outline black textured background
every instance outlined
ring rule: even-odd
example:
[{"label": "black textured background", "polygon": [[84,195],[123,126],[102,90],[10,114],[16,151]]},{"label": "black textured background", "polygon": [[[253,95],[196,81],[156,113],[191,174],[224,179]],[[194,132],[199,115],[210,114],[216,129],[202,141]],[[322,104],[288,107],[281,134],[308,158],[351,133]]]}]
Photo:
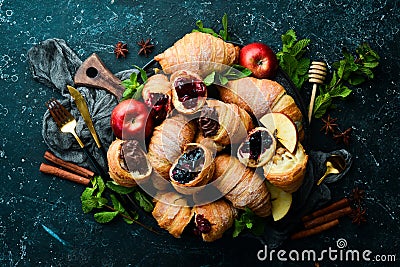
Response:
[{"label": "black textured background", "polygon": [[[244,43],[259,41],[267,43],[277,52],[281,47],[280,35],[290,28],[294,28],[300,38],[311,38],[310,55],[311,59],[322,59],[330,63],[339,59],[343,45],[352,52],[360,42],[367,41],[381,55],[381,64],[376,71],[376,79],[357,88],[348,100],[337,102],[337,107],[331,114],[338,118],[342,128],[354,127],[351,144],[348,149],[355,157],[353,167],[343,180],[331,186],[333,199],[337,199],[349,193],[355,185],[366,189],[368,222],[359,228],[344,217],[336,228],[317,236],[285,244],[283,249],[313,249],[319,251],[329,247],[336,248],[338,238],[346,238],[349,249],[370,250],[375,254],[399,254],[400,214],[399,184],[400,128],[399,49],[400,1],[369,0],[353,1],[338,0],[322,1],[200,1],[108,1],[48,0],[42,1],[0,0],[0,122],[0,266],[81,266],[147,266],[172,265],[176,266],[261,265],[268,265],[270,262],[258,262],[256,255],[262,247],[258,241],[247,238],[225,238],[209,245],[190,238],[175,239],[167,235],[156,235],[144,229],[119,222],[103,225],[97,224],[91,215],[85,215],[81,210],[79,198],[83,187],[40,174],[38,170],[46,147],[41,138],[41,123],[45,108],[44,103],[51,97],[60,97],[55,92],[32,80],[26,60],[26,52],[33,45],[45,39],[55,37],[65,39],[70,46],[83,60],[95,51],[113,72],[130,68],[132,64],[143,65],[150,59],[136,55],[136,42],[142,38],[152,38],[157,47],[151,56],[161,52],[194,27],[196,19],[202,19],[206,26],[219,27],[220,19],[225,12],[229,14],[229,25],[232,39]],[[312,126],[312,148],[327,151],[343,148],[319,131],[321,120],[315,120]],[[127,42],[131,52],[126,59],[116,59],[112,49],[117,41]],[[72,246],[66,247],[43,230],[42,224],[51,229]],[[276,262],[273,266],[314,266],[314,262]],[[320,266],[347,266],[351,263],[325,261]],[[397,263],[363,263],[359,265],[389,266]],[[306,98],[311,87],[307,84],[302,93]]]}]

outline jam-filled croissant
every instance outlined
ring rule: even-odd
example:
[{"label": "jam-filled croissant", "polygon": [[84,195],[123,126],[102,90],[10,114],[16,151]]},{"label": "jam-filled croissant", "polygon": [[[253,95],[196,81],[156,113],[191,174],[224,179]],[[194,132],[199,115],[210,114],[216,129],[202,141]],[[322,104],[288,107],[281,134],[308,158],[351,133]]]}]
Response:
[{"label": "jam-filled croissant", "polygon": [[176,72],[171,75],[170,79],[172,86],[172,101],[174,106],[178,112],[185,114],[193,114],[200,110],[203,106],[206,100],[207,96],[207,88],[199,75],[190,71],[185,70],[181,70]]},{"label": "jam-filled croissant", "polygon": [[107,155],[109,170],[110,177],[117,183],[123,186],[130,187],[134,186],[138,183],[144,182],[149,178],[152,171],[152,168],[144,152],[139,145],[138,141],[134,140],[123,140],[117,139],[113,141],[108,150]]},{"label": "jam-filled croissant", "polygon": [[232,205],[226,201],[222,199],[203,205],[193,207],[192,211],[194,214],[195,232],[202,236],[203,241],[210,242],[214,241],[222,237],[223,233],[233,225],[234,220],[238,213],[236,209]]},{"label": "jam-filled croissant", "polygon": [[230,81],[224,86],[217,86],[220,94],[221,100],[227,103],[234,103],[259,119],[268,112],[280,112],[289,116],[296,124],[299,135],[299,139],[302,140],[304,136],[302,122],[302,114],[291,96],[287,95],[284,87],[277,82],[266,79],[259,79],[252,77],[246,77],[244,78]]},{"label": "jam-filled croissant", "polygon": [[175,189],[182,194],[192,194],[198,190],[200,186],[205,185],[212,179],[214,170],[214,156],[211,150],[202,144],[191,143],[186,145],[185,151],[180,156],[173,164],[170,170],[170,180]]},{"label": "jam-filled croissant", "polygon": [[163,70],[167,74],[171,74],[179,70],[189,70],[198,74],[203,78],[214,71],[219,72],[223,71],[226,67],[226,65],[231,65],[237,62],[240,48],[224,41],[220,38],[215,37],[209,34],[198,32],[193,32],[188,34],[187,34],[173,45],[162,53],[154,57],[155,60],[159,62]]},{"label": "jam-filled croissant", "polygon": [[200,114],[199,123],[199,129],[204,137],[212,139],[215,142],[223,146],[242,142],[246,138],[247,134],[253,127],[252,119],[248,113],[243,109],[234,104],[224,103],[223,101],[208,99]]},{"label": "jam-filled croissant", "polygon": [[157,74],[148,78],[147,82],[144,85],[142,92],[142,96],[144,101],[149,108],[151,108],[150,115],[152,117],[156,124],[158,124],[162,122],[172,110],[172,87],[167,76],[162,74]]},{"label": "jam-filled croissant", "polygon": [[264,166],[272,157],[275,154],[276,142],[275,138],[272,133],[263,127],[257,127],[251,131],[245,141],[239,146],[237,154],[238,159],[246,166],[254,168]]},{"label": "jam-filled croissant", "polygon": [[270,194],[264,182],[264,178],[261,177],[250,168],[246,168],[237,158],[226,154],[220,154],[215,159],[214,183],[218,190],[224,194],[226,199],[230,201],[233,205],[235,207],[239,209],[244,209],[247,207],[253,211],[257,216],[264,217],[271,215],[271,209]]},{"label": "jam-filled croissant", "polygon": [[308,155],[306,155],[302,145],[298,141],[298,146],[295,154],[292,154],[283,147],[278,148],[275,154],[272,158],[271,163],[264,166],[264,175],[267,180],[274,185],[289,193],[293,193],[300,187],[303,182],[306,170],[306,167],[308,159]]},{"label": "jam-filled croissant", "polygon": [[160,227],[167,230],[170,234],[177,238],[179,238],[187,225],[189,224],[193,215],[192,210],[187,204],[186,199],[182,198],[179,194],[172,192],[168,192],[163,194],[156,196],[155,200],[157,201],[153,210],[152,214],[155,219]]},{"label": "jam-filled croissant", "polygon": [[169,118],[165,119],[163,123],[155,128],[149,144],[147,157],[153,168],[159,175],[165,179],[169,179],[169,171],[173,163],[180,155],[186,144],[190,143],[194,138],[196,132],[194,123],[189,121],[186,117],[180,114],[177,114]]}]

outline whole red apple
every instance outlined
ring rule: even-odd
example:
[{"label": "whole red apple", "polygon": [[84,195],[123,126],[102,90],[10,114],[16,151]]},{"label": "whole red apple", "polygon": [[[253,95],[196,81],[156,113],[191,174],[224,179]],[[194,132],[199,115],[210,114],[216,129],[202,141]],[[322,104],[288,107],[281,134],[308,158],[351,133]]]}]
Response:
[{"label": "whole red apple", "polygon": [[143,103],[134,99],[129,99],[121,101],[113,110],[111,116],[111,127],[114,133],[117,138],[126,140],[129,139],[135,139],[139,141],[144,141],[145,138],[148,138],[151,133],[153,124],[151,117],[149,117],[149,112],[146,105]]},{"label": "whole red apple", "polygon": [[259,78],[269,78],[273,77],[276,73],[278,66],[278,61],[276,56],[272,49],[268,46],[262,43],[256,42],[247,45],[241,48],[239,55],[239,64],[247,68],[252,72],[254,77]]}]

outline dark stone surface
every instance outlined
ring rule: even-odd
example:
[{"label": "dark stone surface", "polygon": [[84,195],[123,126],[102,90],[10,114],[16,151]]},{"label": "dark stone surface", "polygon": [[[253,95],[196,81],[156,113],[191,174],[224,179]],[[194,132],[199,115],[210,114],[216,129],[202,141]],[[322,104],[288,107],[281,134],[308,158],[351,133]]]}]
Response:
[{"label": "dark stone surface", "polygon": [[[337,199],[350,192],[355,185],[366,189],[368,222],[359,228],[344,218],[338,227],[320,235],[299,241],[287,242],[282,249],[313,249],[317,251],[331,247],[335,249],[338,238],[345,238],[350,249],[371,250],[374,254],[399,254],[399,190],[400,122],[399,118],[400,94],[399,82],[400,56],[399,38],[400,6],[398,1],[363,0],[359,1],[284,1],[280,3],[260,1],[125,1],[69,1],[51,0],[42,1],[0,0],[0,83],[2,95],[0,102],[1,131],[0,136],[0,266],[79,266],[85,264],[96,266],[144,266],[167,265],[181,266],[192,265],[206,266],[225,265],[267,265],[268,261],[258,262],[256,254],[262,247],[258,241],[248,238],[225,238],[209,245],[190,238],[175,239],[166,234],[156,235],[134,225],[130,226],[120,222],[103,225],[97,224],[91,215],[85,215],[81,210],[79,198],[83,188],[68,182],[40,174],[38,170],[46,147],[41,138],[41,123],[45,108],[44,103],[51,97],[59,97],[58,93],[32,80],[26,61],[26,52],[33,45],[45,39],[54,37],[64,39],[83,60],[96,51],[113,73],[130,68],[132,64],[144,65],[149,59],[135,55],[138,39],[152,37],[157,49],[150,55],[160,52],[193,28],[197,19],[202,19],[207,26],[218,26],[224,12],[229,13],[229,24],[233,39],[245,43],[262,40],[276,51],[280,48],[280,35],[293,27],[299,36],[311,38],[310,53],[311,59],[323,59],[330,63],[338,59],[343,45],[353,52],[359,42],[367,41],[381,55],[381,64],[376,73],[376,79],[355,89],[349,100],[337,103],[337,107],[331,114],[338,118],[342,128],[354,127],[351,144],[348,149],[355,157],[353,166],[345,178],[331,186],[333,198]],[[316,119],[312,126],[312,148],[327,151],[342,148],[320,132],[321,122]],[[117,41],[127,42],[131,52],[126,59],[116,59],[112,49]],[[51,229],[71,245],[67,247],[47,233],[41,225]],[[314,266],[312,262],[281,262],[280,266]],[[327,260],[321,265],[348,266],[348,262]],[[311,87],[305,86],[303,94],[306,98]],[[373,265],[362,262],[360,266]]]}]

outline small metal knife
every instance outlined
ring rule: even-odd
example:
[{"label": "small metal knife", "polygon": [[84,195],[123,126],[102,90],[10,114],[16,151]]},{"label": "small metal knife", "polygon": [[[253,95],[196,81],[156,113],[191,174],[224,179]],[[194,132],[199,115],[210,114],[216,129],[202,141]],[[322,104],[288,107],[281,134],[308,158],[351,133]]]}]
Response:
[{"label": "small metal knife", "polygon": [[88,109],[86,102],[82,95],[78,90],[71,86],[67,85],[69,92],[73,98],[77,107],[83,118],[89,130],[92,135],[97,146],[101,151],[103,157],[106,162],[107,162],[107,158],[106,153],[103,147],[95,129]]}]

